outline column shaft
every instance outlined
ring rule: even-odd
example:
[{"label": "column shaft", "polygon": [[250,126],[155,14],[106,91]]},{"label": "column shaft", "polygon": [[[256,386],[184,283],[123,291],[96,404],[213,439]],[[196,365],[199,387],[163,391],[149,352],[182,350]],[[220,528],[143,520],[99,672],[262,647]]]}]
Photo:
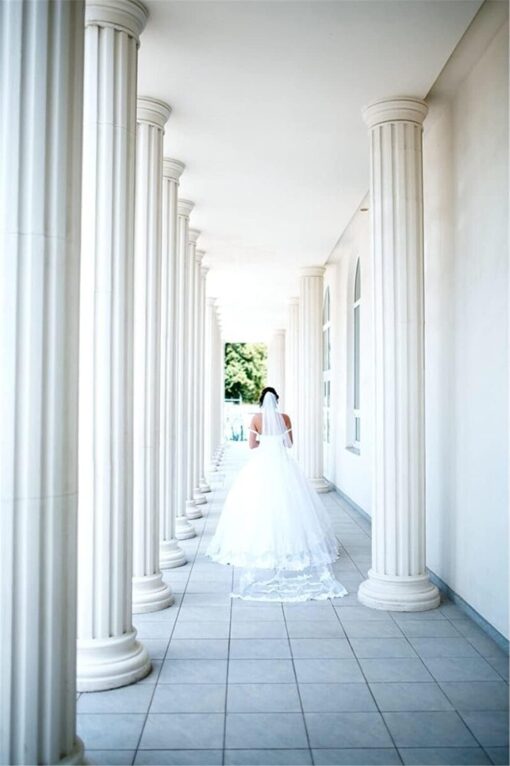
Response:
[{"label": "column shaft", "polygon": [[161,348],[161,384],[160,496],[161,543],[160,550],[160,567],[165,568],[177,567],[186,563],[186,556],[175,538],[176,508],[175,480],[176,482],[178,453],[176,447],[176,437],[175,404],[177,388],[177,360],[178,346],[176,321],[177,291],[177,208],[179,179],[184,169],[183,163],[173,159],[164,159],[163,164],[163,182],[162,205],[163,216],[162,235],[162,262],[161,283],[162,297]]},{"label": "column shaft", "polygon": [[319,492],[329,491],[329,484],[323,477],[322,414],[322,386],[321,382],[322,366],[322,312],[324,267],[303,269],[300,280],[299,319],[299,411],[298,424],[300,461],[305,472],[315,489]]},{"label": "column shaft", "polygon": [[298,431],[299,433],[298,412],[298,396],[299,374],[298,364],[299,344],[299,298],[294,298],[289,301],[288,308],[288,315],[285,350],[285,408],[293,423],[293,430],[295,431],[296,445],[299,445]]},{"label": "column shaft", "polygon": [[198,489],[203,493],[207,493],[211,491],[205,475],[205,406],[206,384],[205,348],[206,344],[206,281],[209,268],[202,265],[201,272],[200,320],[199,372],[198,376],[199,386],[199,449],[198,447],[199,480]]},{"label": "column shaft", "polygon": [[199,292],[200,264],[197,258],[196,243],[201,233],[191,228],[189,232],[188,257],[189,279],[188,294],[188,334],[189,342],[187,363],[186,405],[188,429],[186,477],[186,514],[189,519],[202,518],[202,512],[198,506],[205,502],[205,498],[199,494],[199,501],[195,501],[195,495],[197,464],[196,458],[197,434],[197,400],[198,382],[197,378],[198,342],[198,314]]},{"label": "column shaft", "polygon": [[77,451],[78,401],[78,321],[80,248],[81,148],[82,144],[84,4],[41,1],[32,3],[13,2],[0,4],[0,224],[0,379],[1,383],[0,498],[0,535],[2,570],[0,598],[0,762],[7,764],[83,763],[83,746],[75,730]]},{"label": "column shaft", "polygon": [[148,14],[139,0],[97,0],[86,7],[82,249],[80,324],[79,519],[78,661],[78,690],[85,691],[113,688],[131,683],[147,674],[151,667],[147,651],[137,640],[132,624],[133,424],[133,268],[137,45]]},{"label": "column shaft", "polygon": [[217,446],[215,440],[214,414],[213,409],[215,402],[215,304],[216,299],[212,297],[206,298],[205,335],[205,367],[204,384],[205,388],[204,397],[204,440],[205,464],[211,472],[216,470],[216,464],[214,459]]},{"label": "column shaft", "polygon": [[285,330],[277,330],[274,333],[268,347],[267,372],[267,385],[274,387],[280,396],[279,406],[282,411],[286,406],[286,395],[285,388],[286,384],[285,377],[285,347],[286,341],[285,334]]},{"label": "column shaft", "polygon": [[149,98],[139,98],[137,104],[136,184],[135,203],[134,304],[134,336],[133,441],[134,453],[133,476],[133,613],[158,611],[173,604],[173,596],[167,584],[163,582],[159,562],[159,508],[160,408],[161,274],[161,217],[162,161],[164,126],[170,114],[170,107],[163,102]]},{"label": "column shaft", "polygon": [[202,422],[201,400],[203,387],[203,366],[202,362],[203,346],[203,310],[202,306],[204,298],[204,282],[202,262],[205,252],[197,249],[195,254],[196,260],[195,268],[196,272],[196,304],[195,317],[196,321],[195,332],[195,358],[193,383],[195,418],[194,439],[193,474],[193,498],[196,505],[205,504],[207,501],[201,487],[201,456]]},{"label": "column shaft", "polygon": [[176,368],[176,394],[174,404],[174,416],[176,427],[176,453],[177,457],[175,483],[176,527],[176,538],[180,540],[194,537],[196,533],[186,516],[186,504],[188,488],[188,446],[190,435],[190,425],[188,421],[188,400],[189,360],[192,342],[189,333],[189,298],[190,292],[189,243],[189,216],[193,208],[193,203],[186,200],[178,200],[178,220],[176,328],[177,361]]},{"label": "column shaft", "polygon": [[375,608],[413,611],[436,607],[440,601],[438,591],[429,581],[425,571],[424,409],[423,223],[422,168],[422,124],[427,112],[427,105],[418,99],[405,98],[379,101],[364,111],[370,129],[371,160],[372,269],[374,284],[374,369],[375,381],[372,568],[367,579],[359,588],[359,600]]}]

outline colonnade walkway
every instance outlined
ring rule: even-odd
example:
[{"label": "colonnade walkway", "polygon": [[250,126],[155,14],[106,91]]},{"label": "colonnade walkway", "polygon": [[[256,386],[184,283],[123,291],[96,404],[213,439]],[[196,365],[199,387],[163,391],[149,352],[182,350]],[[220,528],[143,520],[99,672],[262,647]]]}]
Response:
[{"label": "colonnade walkway", "polygon": [[491,639],[455,605],[447,601],[434,611],[418,613],[391,613],[372,610],[357,603],[356,588],[366,574],[370,559],[370,531],[368,523],[333,493],[322,496],[344,550],[334,568],[350,594],[339,601],[290,605],[231,602],[229,594],[236,572],[206,560],[204,553],[216,525],[228,485],[248,454],[245,445],[231,445],[226,452],[222,474],[214,487],[202,519],[194,522],[198,537],[182,543],[190,560],[185,566],[164,573],[175,594],[176,603],[165,611],[135,616],[137,628],[154,661],[152,675],[137,684],[114,691],[78,695],[78,731],[86,743],[88,760],[96,764],[263,764],[267,766],[281,764],[508,764],[507,734],[508,659]]}]

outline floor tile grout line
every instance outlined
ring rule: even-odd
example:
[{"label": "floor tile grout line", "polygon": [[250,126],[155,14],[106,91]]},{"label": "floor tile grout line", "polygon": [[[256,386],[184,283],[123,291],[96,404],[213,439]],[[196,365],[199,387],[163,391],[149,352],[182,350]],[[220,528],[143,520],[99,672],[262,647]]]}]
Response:
[{"label": "floor tile grout line", "polygon": [[[494,666],[490,663],[490,659],[484,656],[480,650],[472,643],[469,637],[462,634],[456,627],[454,623],[455,621],[447,615],[445,615],[445,619],[459,632],[460,637],[464,638],[473,648],[481,658],[486,661],[508,686],[508,680],[504,678]],[[453,604],[453,602],[448,599],[445,599],[445,602]]]},{"label": "floor tile grout line", "polygon": [[[463,718],[460,714],[456,706],[454,705],[449,697],[447,697],[448,701],[452,704],[453,710],[462,723],[463,723],[472,735],[483,751],[487,756],[491,760],[488,754],[485,750],[484,747],[480,741],[474,734],[472,731],[467,725]],[[379,706],[372,692],[372,690],[368,681],[361,666],[359,662],[361,671],[366,681],[378,710],[383,718],[385,725],[391,738],[395,745],[395,747],[399,753],[399,757],[401,757],[400,752],[388,727],[384,718],[384,714],[382,710],[380,710]],[[421,662],[425,669],[431,676],[435,684],[440,688],[443,693],[445,693],[439,685],[438,679],[434,675],[424,662],[422,657],[416,652],[415,652],[416,656]],[[392,612],[388,610],[387,612],[393,621],[397,626],[400,629],[398,622],[394,618]],[[403,636],[414,652],[414,648],[409,640],[409,637],[404,633]],[[339,621],[341,622],[340,617],[336,611]],[[436,711],[427,711],[430,712],[438,712]],[[350,640],[348,637],[349,642],[350,644]],[[449,619],[446,617],[447,621]]]},{"label": "floor tile grout line", "polygon": [[[150,702],[147,711],[137,747],[134,752],[133,763],[137,756],[142,736],[156,689],[160,683],[161,670],[167,657],[170,644],[172,640],[180,611],[180,607],[183,605],[185,596],[193,573],[195,564],[200,556],[204,552],[200,550],[204,537],[209,530],[208,527],[211,520],[210,515],[213,508],[209,507],[205,514],[204,523],[198,537],[198,543],[193,558],[189,572],[184,585],[184,589],[181,600],[178,606],[177,616],[170,630],[170,634],[167,643],[165,652],[161,666],[159,669],[152,693]],[[440,683],[424,662],[424,658],[420,655],[414,647],[411,640],[412,636],[407,635],[401,626],[401,623],[396,620],[391,612],[387,612],[399,631],[399,638],[405,638],[407,643],[415,654],[413,659],[420,659],[431,677],[425,681],[412,683],[433,683],[442,690],[441,691],[452,705],[454,711],[473,737],[476,744],[467,747],[474,749],[478,746],[489,760],[493,761],[485,747],[478,739],[464,720],[459,710],[452,701],[447,693],[441,688],[441,683],[449,683],[445,681]],[[499,678],[485,683],[503,683],[507,684],[507,680],[502,675],[495,666],[491,664],[490,658],[484,656],[480,650],[472,643],[468,636],[460,633],[455,625],[454,619],[446,614],[444,614],[444,620],[450,624],[459,635],[457,636],[465,639],[473,648],[477,656],[485,660],[495,672]],[[293,664],[295,681],[297,685],[301,708],[302,715],[307,734],[308,750],[313,764],[313,752],[310,744],[303,705],[300,690],[300,685],[297,680],[297,676],[294,663],[295,659],[291,641],[288,630],[287,616],[281,603],[288,645],[290,646],[291,660]],[[225,725],[227,716],[229,679],[228,673],[231,656],[232,624],[233,611],[232,602],[230,602],[229,623],[227,661],[227,678],[225,686]],[[371,658],[359,658],[353,650],[351,639],[346,633],[341,616],[342,605],[337,607],[333,607],[337,620],[340,624],[348,644],[359,666],[361,667],[360,659],[373,659]],[[344,554],[354,567],[356,573],[365,578],[366,576],[353,559],[346,548],[343,548]],[[377,710],[383,719],[385,724],[384,714],[377,703],[362,668],[361,673],[365,683],[368,687],[373,698]],[[226,728],[224,728],[223,751],[223,763],[226,759]],[[399,748],[395,745],[394,740],[388,729],[388,734],[393,742],[399,758],[402,758]],[[193,750],[215,749],[217,748],[190,748]],[[342,513],[346,513],[345,509],[339,504],[338,505]],[[406,712],[438,712],[436,711],[403,711]],[[333,516],[335,510],[328,508],[327,509]],[[463,683],[468,684],[472,682],[468,681],[459,681],[458,683]],[[232,574],[232,582],[234,579],[235,573],[233,569]],[[445,599],[445,603],[450,603],[450,599]],[[323,657],[316,658],[322,660],[329,658]],[[275,748],[258,748],[270,750]],[[434,636],[430,638],[443,638],[440,636],[438,637]],[[387,712],[402,712],[400,711],[384,711]],[[232,748],[240,750],[247,748]],[[349,748],[334,748],[337,749],[351,749]],[[149,748],[156,750],[161,748]],[[366,534],[368,535],[365,530],[361,530]],[[334,657],[333,659],[343,659]],[[386,659],[384,658],[374,658],[377,659]],[[376,748],[366,748],[369,749],[378,749]],[[263,658],[267,660],[272,658]],[[492,712],[484,710],[483,712]],[[467,713],[472,711],[463,711]],[[325,749],[320,747],[316,749]],[[384,683],[382,682],[373,682],[376,683]],[[276,748],[279,749],[287,749],[285,748]],[[457,659],[465,659],[461,657]],[[120,748],[115,748],[114,751]]]},{"label": "floor tile grout line", "polygon": [[[190,570],[184,586],[182,597],[179,601],[176,617],[171,627],[165,652],[156,679],[153,690],[145,716],[144,720],[134,753],[132,765],[136,762],[136,760],[149,715],[151,714],[150,711],[154,698],[161,674],[166,658],[168,651],[178,619],[191,574],[198,554],[198,545],[193,560],[190,564]],[[202,537],[205,527],[205,523],[204,523],[200,537]],[[171,608],[172,605],[166,608]]]},{"label": "floor tile grout line", "polygon": [[335,609],[335,612],[349,644],[358,665],[367,687],[375,705],[376,709],[391,740],[399,758],[402,764],[404,764],[404,760],[401,755],[399,749],[384,717],[383,711],[381,710],[369,683],[362,666],[352,646],[350,638],[345,631],[339,616]]},{"label": "floor tile grout line", "polygon": [[[229,680],[230,660],[231,637],[232,621],[232,598],[230,595],[229,604],[229,628],[228,632],[227,655],[226,680],[225,687],[224,714],[223,737],[223,744],[221,757],[223,766],[224,766],[226,758],[226,735],[227,725],[228,703]],[[231,593],[232,593],[235,574],[235,570],[233,566],[232,568],[230,582]]]},{"label": "floor tile grout line", "polygon": [[301,710],[301,715],[308,745],[308,749],[312,766],[316,763],[311,745],[309,732],[302,699],[300,687],[298,680],[291,640],[288,632],[287,619],[282,602],[282,610],[284,623],[287,635],[292,665],[299,702]]}]

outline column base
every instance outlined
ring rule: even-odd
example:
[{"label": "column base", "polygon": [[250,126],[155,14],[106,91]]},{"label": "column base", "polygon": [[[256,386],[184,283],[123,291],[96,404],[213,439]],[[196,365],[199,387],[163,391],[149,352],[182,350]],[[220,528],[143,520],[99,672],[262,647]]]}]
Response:
[{"label": "column base", "polygon": [[133,614],[139,614],[158,611],[168,608],[174,603],[174,598],[170,588],[167,584],[163,582],[161,571],[155,574],[143,576],[133,576],[132,609]]},{"label": "column base", "polygon": [[314,490],[318,493],[326,493],[331,491],[331,484],[323,477],[318,478],[310,479],[310,483]]},{"label": "column base", "polygon": [[133,683],[148,675],[152,667],[147,650],[136,638],[136,630],[132,629],[122,635],[104,639],[78,640],[77,663],[77,692],[100,691],[122,687]]},{"label": "column base", "polygon": [[202,505],[207,503],[207,499],[205,497],[202,493],[199,487],[197,487],[194,491],[193,498],[195,505]]},{"label": "column base", "polygon": [[197,519],[202,518],[202,513],[200,509],[196,505],[194,500],[186,500],[186,506],[185,513],[187,518],[193,520]]},{"label": "column base", "polygon": [[169,540],[162,540],[160,544],[160,569],[174,568],[185,565],[187,561],[185,553],[180,547],[175,539]]},{"label": "column base", "polygon": [[87,762],[85,758],[84,747],[82,740],[78,737],[76,737],[72,751],[66,756],[59,761],[59,766],[65,766],[73,764],[77,764],[81,766]]},{"label": "column base", "polygon": [[400,576],[380,575],[370,569],[368,573],[368,579],[362,582],[358,590],[358,600],[364,605],[376,609],[395,611],[425,611],[438,607],[440,602],[440,593],[436,586],[431,583],[427,575],[409,576]]},{"label": "column base", "polygon": [[211,492],[211,488],[204,477],[200,479],[199,484],[199,488],[201,492],[206,494]]},{"label": "column base", "polygon": [[196,532],[194,528],[185,516],[180,516],[176,518],[176,527],[175,536],[177,540],[183,540],[192,538],[196,536]]}]

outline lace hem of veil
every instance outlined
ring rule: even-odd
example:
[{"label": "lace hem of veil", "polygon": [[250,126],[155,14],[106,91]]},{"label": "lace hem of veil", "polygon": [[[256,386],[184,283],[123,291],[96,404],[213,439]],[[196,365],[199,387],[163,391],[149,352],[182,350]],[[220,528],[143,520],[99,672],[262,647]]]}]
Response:
[{"label": "lace hem of veil", "polygon": [[244,600],[295,603],[311,600],[323,600],[342,597],[348,593],[344,586],[335,578],[334,574],[329,566],[311,566],[301,572],[273,569],[264,570],[258,569],[242,569],[239,575],[237,584],[230,596]]}]

